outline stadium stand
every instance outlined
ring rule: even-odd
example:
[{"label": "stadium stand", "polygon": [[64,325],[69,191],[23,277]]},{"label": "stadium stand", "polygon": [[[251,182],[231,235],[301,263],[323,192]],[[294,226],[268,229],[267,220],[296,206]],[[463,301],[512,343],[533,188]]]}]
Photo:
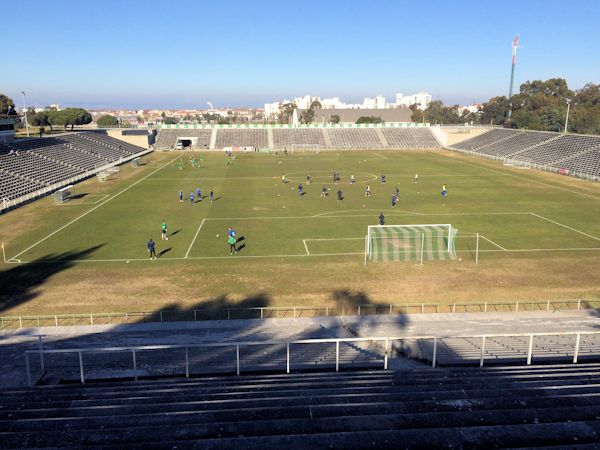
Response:
[{"label": "stadium stand", "polygon": [[62,182],[76,178],[88,176],[98,168],[120,163],[148,150],[135,146],[107,136],[100,132],[81,132],[71,134],[60,135],[44,138],[17,140],[0,145],[0,199],[13,200],[35,193],[41,189],[49,188]]},{"label": "stadium stand", "polygon": [[471,151],[476,150],[488,145],[499,142],[521,133],[521,131],[508,129],[498,128],[499,129],[494,129],[470,139],[458,143],[453,146],[454,148]]},{"label": "stadium stand", "polygon": [[[268,130],[273,133],[273,145],[274,149],[299,145],[305,146],[316,145],[320,148],[347,149],[392,148],[400,149],[407,148],[439,148],[440,144],[436,139],[430,129],[426,127],[354,128],[275,128],[269,130],[265,128],[251,129],[246,128],[216,129],[216,140],[214,148],[219,149],[227,147],[244,147],[269,148]],[[158,131],[156,149],[172,149],[176,147],[178,137],[195,135],[192,133],[204,133],[204,143],[209,143],[212,129],[162,129]]]},{"label": "stadium stand", "polygon": [[559,168],[568,170],[576,173],[589,174],[595,176],[600,176],[600,148],[596,148],[591,151],[570,158],[570,159],[555,163],[553,164]]},{"label": "stadium stand", "polygon": [[235,147],[244,147],[265,148],[269,146],[268,143],[267,129],[219,129],[218,132],[216,142],[216,148]]},{"label": "stadium stand", "polygon": [[438,148],[441,146],[428,128],[382,128],[381,130],[390,148]]},{"label": "stadium stand", "polygon": [[2,407],[0,411],[1,448],[117,448],[122,449],[189,448],[299,449],[312,448],[493,448],[551,446],[582,446],[598,442],[600,435],[600,404],[596,401],[600,391],[600,364],[587,363],[576,365],[552,365],[511,367],[418,369],[397,371],[318,372],[193,378],[89,383],[85,385],[55,385],[2,392]]},{"label": "stadium stand", "polygon": [[363,129],[359,128],[355,129],[350,128],[346,129],[341,128],[337,129],[333,128],[327,130],[331,140],[332,147],[337,148],[363,148],[361,149],[378,148],[383,147],[383,145],[377,134],[376,130],[367,128]]},{"label": "stadium stand", "polygon": [[210,144],[212,129],[207,129],[164,129],[159,132],[157,137],[156,146],[158,148],[165,148],[174,149],[179,138],[188,138],[192,137],[197,138],[195,148],[200,149],[210,148]]},{"label": "stadium stand", "polygon": [[600,137],[580,135],[564,135],[556,139],[546,143],[537,146],[513,156],[512,158],[517,160],[530,161],[536,164],[551,164],[566,158],[572,157],[583,152],[587,152],[595,147],[600,146]]},{"label": "stadium stand", "polygon": [[319,129],[273,129],[274,144],[276,148],[289,148],[295,145],[302,145],[306,146],[313,145],[321,147],[325,147],[325,142],[323,134],[323,130]]},{"label": "stadium stand", "polygon": [[559,137],[560,135],[556,133],[538,132],[521,132],[501,141],[492,143],[481,148],[478,151],[485,154],[497,156],[503,156],[512,155],[522,151]]}]

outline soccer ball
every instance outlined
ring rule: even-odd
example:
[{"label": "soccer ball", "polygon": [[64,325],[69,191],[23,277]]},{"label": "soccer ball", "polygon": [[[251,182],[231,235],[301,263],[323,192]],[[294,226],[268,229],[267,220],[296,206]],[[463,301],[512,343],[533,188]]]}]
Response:
[{"label": "soccer ball", "polygon": [[463,261],[462,260],[462,258],[459,258],[459,262]]},{"label": "soccer ball", "polygon": [[217,239],[219,236],[219,234],[216,234]]},{"label": "soccer ball", "polygon": [[283,163],[280,161],[277,163],[280,165]]},{"label": "soccer ball", "polygon": [[284,204],[283,208],[287,208],[286,207]]},{"label": "soccer ball", "polygon": [[130,263],[130,260],[127,260],[126,263]]}]

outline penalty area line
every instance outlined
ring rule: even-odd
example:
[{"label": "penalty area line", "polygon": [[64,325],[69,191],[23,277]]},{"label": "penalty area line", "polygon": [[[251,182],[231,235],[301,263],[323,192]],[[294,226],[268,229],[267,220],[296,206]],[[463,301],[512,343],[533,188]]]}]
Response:
[{"label": "penalty area line", "polygon": [[303,239],[303,242],[306,252],[307,255],[310,256],[310,253],[307,246],[306,239]]},{"label": "penalty area line", "polygon": [[532,212],[529,213],[534,216],[562,227],[568,229],[572,231],[580,234],[598,241],[600,241],[600,238],[597,237],[586,233],[571,227],[555,221],[542,216]]},{"label": "penalty area line", "polygon": [[483,235],[481,233],[479,236],[493,245],[504,251],[507,251],[507,249],[494,242]]},{"label": "penalty area line", "polygon": [[101,202],[101,203],[82,214],[77,217],[40,240],[25,249],[19,253],[13,256],[10,260],[15,260],[20,256],[56,234],[87,215],[99,208],[130,189],[170,164],[178,159],[177,157],[156,169],[142,178],[120,191],[116,194]]},{"label": "penalty area line", "polygon": [[203,219],[197,230],[196,234],[194,236],[193,240],[192,240],[188,249],[185,255],[184,259],[187,259],[192,248],[199,233],[202,228],[202,227],[206,220],[206,218],[203,218]]}]

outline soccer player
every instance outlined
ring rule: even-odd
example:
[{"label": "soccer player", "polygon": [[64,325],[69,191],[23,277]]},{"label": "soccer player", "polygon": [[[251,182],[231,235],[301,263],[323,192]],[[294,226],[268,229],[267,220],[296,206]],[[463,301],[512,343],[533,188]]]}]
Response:
[{"label": "soccer player", "polygon": [[233,236],[229,235],[228,239],[228,243],[230,247],[230,255],[232,255],[235,253],[237,253],[236,244],[236,238]]},{"label": "soccer player", "polygon": [[310,175],[309,173],[306,178],[307,182],[307,184],[311,184],[312,180],[311,176]]},{"label": "soccer player", "polygon": [[417,184],[418,182],[418,174],[415,174],[414,177],[414,184]]},{"label": "soccer player", "polygon": [[152,259],[156,259],[155,244],[151,237],[147,244],[147,247],[150,254],[150,258]]},{"label": "soccer player", "polygon": [[179,193],[179,201],[182,202],[183,202],[183,190],[180,190]]},{"label": "soccer player", "polygon": [[193,205],[195,203],[194,192],[192,192],[194,191],[190,192],[189,196],[190,202]]},{"label": "soccer player", "polygon": [[161,225],[161,239],[164,240],[168,240],[167,233],[167,224],[165,220],[163,218],[163,221]]},{"label": "soccer player", "polygon": [[302,196],[303,194],[303,187],[301,183],[300,183],[297,188],[299,196]]},{"label": "soccer player", "polygon": [[447,195],[447,191],[446,184],[443,184],[441,194],[444,197],[448,196]]},{"label": "soccer player", "polygon": [[365,197],[369,197],[371,196],[370,185],[367,185],[365,192]]},{"label": "soccer player", "polygon": [[382,173],[381,178],[381,183],[384,184],[385,184],[386,180],[385,174],[384,176]]},{"label": "soccer player", "polygon": [[354,174],[351,174],[350,179],[351,184],[355,184],[356,181],[355,178]]},{"label": "soccer player", "polygon": [[214,200],[214,193],[211,187],[209,194],[209,197],[212,204]]},{"label": "soccer player", "polygon": [[393,194],[391,198],[391,203],[393,208],[395,207],[397,203],[397,199],[396,194]]},{"label": "soccer player", "polygon": [[338,190],[337,193],[337,199],[338,201],[342,201],[343,199],[343,194],[342,190]]},{"label": "soccer player", "polygon": [[395,194],[398,199],[399,197],[399,189],[396,185],[395,192]]},{"label": "soccer player", "polygon": [[322,187],[322,191],[320,197],[322,198],[326,198],[328,194],[328,190],[326,186]]},{"label": "soccer player", "polygon": [[285,184],[287,183],[286,179],[286,175],[284,174],[283,173],[281,177],[281,181],[284,185]]},{"label": "soccer player", "polygon": [[199,187],[196,189],[196,193],[198,200],[198,201],[202,201],[201,189]]},{"label": "soccer player", "polygon": [[383,212],[381,212],[379,218],[379,222],[382,227],[385,223],[385,218]]},{"label": "soccer player", "polygon": [[234,229],[230,226],[229,225],[228,232],[228,236],[236,238],[234,237],[236,237],[236,233]]}]

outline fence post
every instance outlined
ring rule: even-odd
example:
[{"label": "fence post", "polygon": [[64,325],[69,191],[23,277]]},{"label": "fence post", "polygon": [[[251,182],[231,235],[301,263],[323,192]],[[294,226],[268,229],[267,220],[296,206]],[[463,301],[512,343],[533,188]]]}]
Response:
[{"label": "fence post", "polygon": [[487,302],[485,302],[484,305],[484,312],[487,312]]},{"label": "fence post", "polygon": [[433,350],[432,363],[432,367],[436,367],[437,349],[437,337],[434,337],[433,340]]},{"label": "fence post", "polygon": [[296,315],[296,308],[294,305],[293,310],[293,316],[295,319]]},{"label": "fence post", "polygon": [[577,333],[576,337],[576,341],[574,354],[573,359],[573,364],[576,364],[578,361],[578,355],[580,343],[580,333]]},{"label": "fence post", "polygon": [[81,383],[84,384],[85,384],[84,374],[83,363],[82,353],[80,350],[78,353],[79,357],[80,375]]},{"label": "fence post", "polygon": [[329,309],[330,308],[326,307],[326,316],[330,315],[329,314]]},{"label": "fence post", "polygon": [[359,317],[361,314],[361,305],[358,305],[357,314]]},{"label": "fence post", "polygon": [[19,327],[21,328],[23,327],[22,322],[22,316],[19,316]]},{"label": "fence post", "polygon": [[42,373],[45,369],[45,366],[43,348],[43,338],[40,334],[40,336],[38,336],[38,343],[40,354],[40,366]]},{"label": "fence post", "polygon": [[455,312],[456,303],[453,303],[452,308],[452,313],[456,313]]},{"label": "fence post", "polygon": [[93,318],[93,314],[90,314],[90,324],[93,325],[94,325]]},{"label": "fence post", "polygon": [[550,309],[550,302],[548,299],[547,304],[547,311],[551,310]]},{"label": "fence post", "polygon": [[186,374],[186,378],[189,378],[189,360],[188,347],[185,347],[185,354]]},{"label": "fence post", "polygon": [[533,340],[534,336],[532,333],[530,336],[528,349],[527,364],[527,365],[531,365],[532,358],[533,344]]},{"label": "fence post", "polygon": [[286,367],[287,365],[287,370],[286,370],[289,375],[290,371],[290,344],[288,341],[287,346],[287,362]]},{"label": "fence post", "polygon": [[160,320],[162,324],[163,321],[163,311],[160,311]]},{"label": "fence post", "polygon": [[519,305],[519,301],[516,301],[516,305],[515,312],[518,312]]},{"label": "fence post", "polygon": [[236,374],[239,375],[240,375],[240,349],[239,344],[236,344]]},{"label": "fence post", "polygon": [[391,303],[389,306],[389,315],[393,315],[392,314],[393,305]]},{"label": "fence post", "polygon": [[580,310],[580,305],[581,301],[582,300],[578,299],[577,304],[577,310]]},{"label": "fence post", "polygon": [[26,372],[27,378],[27,382],[30,387],[33,387],[32,379],[31,375],[29,357],[29,353],[26,352],[25,355]]},{"label": "fence post", "polygon": [[485,344],[486,338],[485,336],[482,336],[481,350],[480,363],[480,367],[482,367],[484,363]]},{"label": "fence post", "polygon": [[265,308],[261,307],[260,310],[260,318],[263,319],[263,309]]},{"label": "fence post", "polygon": [[136,381],[138,380],[137,371],[137,365],[135,348],[132,348],[132,357],[134,373],[134,380]]},{"label": "fence post", "polygon": [[194,321],[198,320],[197,319],[197,310],[194,309]]},{"label": "fence post", "polygon": [[75,317],[76,316],[72,315],[72,324],[75,325]]},{"label": "fence post", "polygon": [[421,304],[421,314],[424,314],[424,304]]},{"label": "fence post", "polygon": [[384,370],[387,370],[388,368],[388,356],[389,340],[387,337],[385,340],[385,344],[384,361]]},{"label": "fence post", "polygon": [[336,341],[336,372],[340,371],[339,370],[339,341],[340,340]]}]

